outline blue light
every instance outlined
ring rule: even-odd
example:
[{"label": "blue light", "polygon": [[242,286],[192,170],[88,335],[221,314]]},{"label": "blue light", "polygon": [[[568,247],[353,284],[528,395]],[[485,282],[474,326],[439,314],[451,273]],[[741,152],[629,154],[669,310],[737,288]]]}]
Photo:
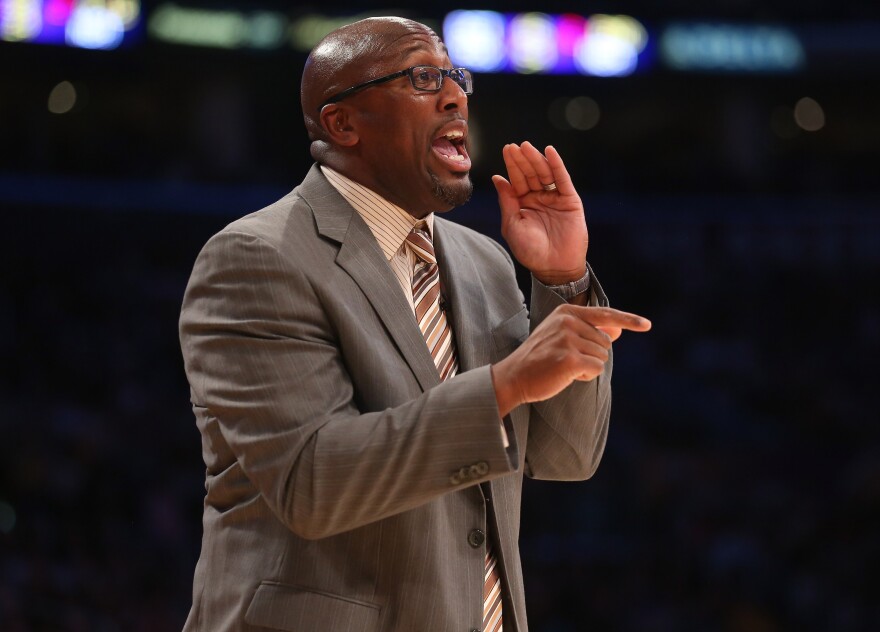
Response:
[{"label": "blue light", "polygon": [[119,15],[103,7],[94,6],[90,7],[77,7],[74,11],[70,20],[67,24],[65,33],[67,44],[76,47],[92,49],[112,49],[118,47],[123,41],[125,30],[123,21]]},{"label": "blue light", "polygon": [[500,69],[506,62],[505,43],[505,20],[502,14],[491,11],[456,11],[447,15],[443,24],[444,40],[448,48],[450,56],[454,63],[478,72],[492,72]]},{"label": "blue light", "polygon": [[587,17],[571,14],[553,15],[537,12],[514,14],[505,14],[488,11],[462,11],[449,13],[444,20],[443,34],[453,62],[481,72],[502,72],[570,74],[577,73],[598,76],[621,76],[631,74],[639,67],[640,56],[648,43],[648,34],[643,25],[630,16],[597,14]]}]

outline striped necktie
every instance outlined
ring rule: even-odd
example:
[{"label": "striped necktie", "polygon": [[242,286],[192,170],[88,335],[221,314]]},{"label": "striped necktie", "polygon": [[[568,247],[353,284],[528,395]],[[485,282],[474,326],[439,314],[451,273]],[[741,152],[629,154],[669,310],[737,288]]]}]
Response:
[{"label": "striped necktie", "polygon": [[[431,238],[423,224],[419,224],[407,235],[407,242],[418,258],[413,275],[412,286],[413,302],[418,323],[442,380],[454,376],[459,370],[452,333],[444,312],[440,306],[440,294],[439,271]],[[500,576],[497,567],[497,560],[487,540],[483,596],[483,632],[502,632],[502,608]]]},{"label": "striped necktie", "polygon": [[407,242],[418,258],[413,275],[412,284],[413,303],[417,320],[442,381],[453,376],[458,372],[458,363],[452,333],[445,314],[440,305],[440,287],[439,270],[430,236],[422,225],[418,225],[407,235]]}]

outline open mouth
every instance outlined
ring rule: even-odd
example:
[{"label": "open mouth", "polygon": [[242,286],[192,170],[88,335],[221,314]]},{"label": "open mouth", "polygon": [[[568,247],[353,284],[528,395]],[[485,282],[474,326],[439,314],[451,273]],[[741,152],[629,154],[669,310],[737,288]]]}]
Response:
[{"label": "open mouth", "polygon": [[465,135],[463,131],[459,129],[455,129],[444,132],[432,141],[432,149],[449,168],[454,171],[463,172],[469,171],[471,167],[471,161],[465,145]]}]

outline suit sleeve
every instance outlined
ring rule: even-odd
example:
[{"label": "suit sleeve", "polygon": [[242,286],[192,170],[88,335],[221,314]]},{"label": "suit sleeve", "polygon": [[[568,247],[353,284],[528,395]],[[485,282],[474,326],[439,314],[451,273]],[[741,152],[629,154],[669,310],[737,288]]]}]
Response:
[{"label": "suit sleeve", "polygon": [[224,445],[204,447],[214,454],[229,454],[228,462],[214,464],[215,469],[238,466],[281,521],[302,538],[318,538],[344,532],[397,513],[409,510],[451,491],[514,471],[518,460],[516,444],[505,450],[498,424],[499,415],[488,366],[461,374],[401,405],[381,411],[361,413],[354,403],[352,382],[343,361],[336,337],[308,276],[276,248],[257,236],[227,230],[212,238],[198,257],[185,295],[180,323],[181,344],[194,405],[205,420],[220,431],[203,435]]},{"label": "suit sleeve", "polygon": [[[575,382],[553,398],[530,405],[529,433],[526,454],[526,475],[538,479],[561,480],[584,480],[594,475],[602,456],[607,438],[611,401],[611,380],[613,357],[609,351],[609,358],[602,374],[588,382]],[[533,331],[556,307],[565,303],[564,299],[533,278],[531,300],[530,327]],[[591,280],[589,304],[607,306],[609,302],[591,269]]]}]

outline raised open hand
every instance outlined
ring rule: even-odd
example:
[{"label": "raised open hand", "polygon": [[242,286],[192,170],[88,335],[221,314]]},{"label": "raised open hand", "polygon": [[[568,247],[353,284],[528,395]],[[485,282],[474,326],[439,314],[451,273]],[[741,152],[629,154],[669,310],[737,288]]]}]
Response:
[{"label": "raised open hand", "polygon": [[521,144],[508,144],[502,149],[509,180],[497,174],[491,178],[498,193],[502,217],[502,233],[516,259],[546,285],[555,285],[579,279],[585,274],[588,234],[582,202],[574,187],[560,155],[552,146],[548,146],[543,154],[528,141]]}]

